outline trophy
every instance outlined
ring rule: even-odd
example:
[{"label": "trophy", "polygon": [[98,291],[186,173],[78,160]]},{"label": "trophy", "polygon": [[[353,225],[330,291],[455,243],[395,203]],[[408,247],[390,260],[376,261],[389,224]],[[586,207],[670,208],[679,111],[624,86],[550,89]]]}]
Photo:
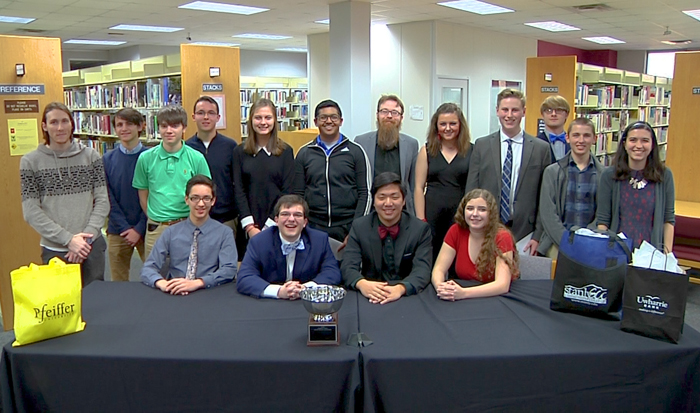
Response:
[{"label": "trophy", "polygon": [[318,285],[320,286],[307,287],[299,293],[305,308],[309,313],[307,345],[312,346],[339,345],[340,339],[340,335],[338,327],[338,310],[341,308],[346,292],[342,287],[325,285]]}]

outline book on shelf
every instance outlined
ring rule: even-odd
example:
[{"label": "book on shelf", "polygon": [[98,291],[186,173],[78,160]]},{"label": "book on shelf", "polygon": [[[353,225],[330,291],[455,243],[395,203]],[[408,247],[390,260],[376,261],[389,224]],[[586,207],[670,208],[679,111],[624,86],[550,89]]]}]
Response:
[{"label": "book on shelf", "polygon": [[181,77],[172,77],[154,78],[122,83],[81,86],[74,86],[64,90],[64,100],[67,106],[73,110],[88,109],[98,110],[105,109],[120,109],[126,107],[149,108],[160,108],[169,104],[182,104],[181,83]]}]

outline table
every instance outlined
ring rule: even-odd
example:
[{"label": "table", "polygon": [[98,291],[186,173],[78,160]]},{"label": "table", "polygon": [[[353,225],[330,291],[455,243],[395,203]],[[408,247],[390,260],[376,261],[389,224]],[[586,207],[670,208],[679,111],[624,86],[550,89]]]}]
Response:
[{"label": "table", "polygon": [[500,297],[449,302],[439,300],[431,286],[417,296],[405,297],[392,305],[377,306],[360,299],[358,305],[360,330],[367,334],[374,344],[362,350],[364,411],[482,411],[557,412],[568,411],[663,412],[700,411],[700,334],[686,325],[680,343],[675,345],[619,331],[619,322],[601,320],[551,311],[549,307],[551,280],[526,281],[513,282],[510,294]]},{"label": "table", "polygon": [[[185,296],[171,296],[138,283],[94,282],[83,291],[83,315],[88,327],[83,332],[18,348],[5,346],[0,374],[2,390],[3,411],[99,412],[256,411],[333,411],[337,407],[349,411],[353,409],[355,391],[359,384],[358,349],[348,346],[308,348],[306,344],[306,329],[308,315],[300,301],[259,300],[238,294],[233,283]],[[342,340],[357,329],[357,294],[349,291],[339,315]]]}]

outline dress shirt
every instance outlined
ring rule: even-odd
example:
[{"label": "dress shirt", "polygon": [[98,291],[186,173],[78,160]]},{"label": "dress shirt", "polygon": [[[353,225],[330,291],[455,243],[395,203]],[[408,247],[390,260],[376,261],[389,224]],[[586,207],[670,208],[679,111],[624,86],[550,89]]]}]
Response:
[{"label": "dress shirt", "polygon": [[[241,222],[241,227],[244,228],[250,224],[254,224],[254,220],[252,216],[248,214],[248,216],[242,218],[240,222]],[[262,150],[268,157],[273,156],[266,147],[257,147],[257,152],[255,156],[259,156]],[[277,225],[272,219],[268,218],[265,223],[263,229]]]},{"label": "dress shirt", "polygon": [[156,242],[141,271],[141,278],[144,284],[155,288],[156,281],[163,279],[160,272],[163,267],[166,257],[170,256],[170,265],[166,279],[185,277],[195,228],[199,228],[201,232],[198,238],[198,263],[195,278],[202,280],[207,288],[230,282],[235,278],[237,271],[237,252],[231,229],[213,219],[208,219],[201,226],[196,227],[189,218],[184,221],[168,227]]},{"label": "dress shirt", "polygon": [[[562,158],[566,155],[566,144],[558,140],[553,143],[549,141],[550,146],[555,156],[556,160],[560,160]],[[551,133],[557,135],[546,127],[545,128],[545,133],[548,139],[549,139]]]},{"label": "dress shirt", "polygon": [[[286,275],[286,281],[292,280],[293,276],[293,272],[296,255],[296,249],[292,249],[290,253],[286,257],[287,268]],[[269,284],[263,292],[263,297],[270,298],[277,298],[279,290],[282,286],[278,285]],[[279,233],[279,237],[283,245],[290,244],[293,242],[286,241]],[[294,242],[299,239],[299,237],[293,241]]]},{"label": "dress shirt", "polygon": [[[512,138],[508,137],[501,129],[500,133],[501,143],[501,170],[503,170],[503,166],[507,155],[508,144],[507,140],[512,139],[512,153],[513,157],[512,168],[512,173],[510,189],[509,205],[510,209],[510,216],[512,217],[514,213],[513,205],[519,176],[519,172],[522,159],[522,155],[524,138],[522,128],[517,135]],[[494,194],[494,196],[498,196],[501,194]]]},{"label": "dress shirt", "polygon": [[120,144],[118,147],[121,152],[128,155],[134,154],[139,152],[142,150],[143,146],[141,142],[139,142],[135,148],[131,149],[127,149],[127,148]]}]

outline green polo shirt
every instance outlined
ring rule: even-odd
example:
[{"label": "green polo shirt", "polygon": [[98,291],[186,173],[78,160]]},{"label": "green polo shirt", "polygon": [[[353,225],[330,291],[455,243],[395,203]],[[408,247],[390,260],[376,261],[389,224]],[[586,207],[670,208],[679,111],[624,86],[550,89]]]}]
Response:
[{"label": "green polo shirt", "polygon": [[137,189],[147,189],[149,193],[147,207],[147,215],[152,221],[165,222],[187,217],[190,211],[184,200],[187,181],[199,173],[211,178],[210,171],[203,154],[183,143],[181,150],[175,153],[168,153],[161,144],[142,153],[139,157],[136,166],[132,186]]}]

